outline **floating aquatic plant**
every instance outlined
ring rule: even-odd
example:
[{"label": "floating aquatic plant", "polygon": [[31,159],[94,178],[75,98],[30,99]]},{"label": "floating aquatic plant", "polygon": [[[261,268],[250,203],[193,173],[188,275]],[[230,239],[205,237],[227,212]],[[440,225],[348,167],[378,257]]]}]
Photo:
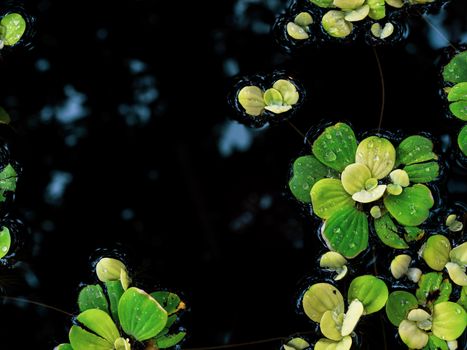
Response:
[{"label": "floating aquatic plant", "polygon": [[130,350],[135,342],[141,342],[146,344],[146,349],[164,349],[174,346],[183,340],[186,334],[184,331],[172,332],[171,328],[177,320],[177,313],[186,306],[176,294],[165,291],[157,291],[150,294],[141,289],[134,287],[130,287],[131,281],[126,266],[119,260],[111,258],[102,258],[96,266],[96,275],[105,288],[100,284],[88,285],[81,289],[78,299],[80,313],[76,318],[76,324],[71,327],[69,334],[69,343],[59,345],[55,349],[87,350],[91,349],[100,350]]},{"label": "floating aquatic plant", "polygon": [[[452,85],[444,89],[446,93],[450,111],[455,117],[464,122],[467,121],[467,51],[463,51],[455,55],[443,69],[443,77],[445,82]],[[464,125],[461,129],[458,135],[457,140],[458,145],[463,154],[467,156],[467,125]]]},{"label": "floating aquatic plant", "polygon": [[310,343],[306,340],[302,338],[298,337],[293,337],[295,338],[290,339],[282,346],[282,350],[304,350],[309,348],[310,347]]},{"label": "floating aquatic plant", "polygon": [[[6,201],[6,194],[9,192],[13,192],[16,190],[17,176],[17,172],[10,163],[0,172],[0,203]],[[11,246],[12,239],[9,228],[5,226],[0,227],[0,259],[5,257],[9,253]]]},{"label": "floating aquatic plant", "polygon": [[[416,135],[407,137],[396,148],[389,139],[378,136],[369,136],[358,143],[353,131],[347,124],[338,123],[328,127],[315,139],[311,148],[312,154],[299,157],[294,161],[289,187],[293,195],[301,202],[311,204],[314,214],[323,220],[321,233],[329,249],[336,251],[347,258],[353,258],[366,249],[368,244],[370,222],[374,227],[376,234],[383,243],[393,248],[400,249],[408,248],[407,242],[422,237],[422,230],[417,227],[427,219],[434,200],[430,189],[424,184],[437,179],[439,172],[438,157],[433,151],[433,143],[427,137]],[[399,229],[395,222],[402,226],[406,232],[406,239],[400,236]]]},{"label": "floating aquatic plant", "polygon": [[26,30],[26,22],[22,15],[17,13],[8,13],[0,19],[0,50],[5,46],[13,46],[19,42]]},{"label": "floating aquatic plant", "polygon": [[326,283],[318,283],[311,285],[304,294],[302,301],[302,306],[305,313],[312,321],[319,323],[322,335],[326,338],[321,338],[314,346],[314,350],[334,349],[349,350],[352,345],[352,334],[362,316],[368,315],[376,312],[384,308],[388,297],[388,289],[386,285],[382,280],[370,275],[364,275],[356,278],[352,281],[349,288],[347,297],[348,305],[347,312],[345,309],[344,299],[340,291],[333,285]]}]

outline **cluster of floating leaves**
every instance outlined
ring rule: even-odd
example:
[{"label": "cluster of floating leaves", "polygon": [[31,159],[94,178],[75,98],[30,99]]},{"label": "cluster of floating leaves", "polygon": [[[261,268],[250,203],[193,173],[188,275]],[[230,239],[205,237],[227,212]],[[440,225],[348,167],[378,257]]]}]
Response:
[{"label": "cluster of floating leaves", "polygon": [[403,39],[407,33],[405,16],[407,15],[404,9],[414,7],[421,11],[432,3],[440,3],[440,0],[295,0],[284,14],[278,17],[274,27],[274,31],[280,45],[288,50],[312,44],[316,46],[322,43],[333,41],[351,41],[363,35],[367,44],[374,45],[397,42]]},{"label": "cluster of floating leaves", "polygon": [[230,102],[236,111],[238,121],[252,127],[261,127],[268,123],[278,123],[288,119],[295,113],[303,101],[305,95],[303,90],[295,80],[281,72],[276,72],[268,76],[258,75],[250,77],[241,78],[235,86],[231,95]]},{"label": "cluster of floating leaves", "polygon": [[[467,51],[462,51],[453,56],[448,64],[445,65],[442,72],[443,78],[447,85],[444,89],[449,105],[449,109],[452,115],[463,122],[467,122]],[[464,155],[467,156],[467,124],[464,124],[457,136],[457,141],[459,148]]]},{"label": "cluster of floating leaves", "polygon": [[159,291],[148,293],[141,289],[131,286],[132,282],[126,266],[119,260],[112,258],[104,257],[99,260],[96,266],[96,276],[101,283],[83,286],[78,297],[78,304],[80,312],[69,332],[69,342],[58,345],[54,350],[107,350],[111,349],[120,350],[126,350],[135,349],[136,344],[143,343],[146,350],[170,348],[178,344],[185,338],[186,334],[182,329],[173,331],[174,326],[178,319],[178,313],[186,307],[178,295],[167,291]]},{"label": "cluster of floating leaves", "polygon": [[[407,249],[409,243],[423,237],[423,230],[419,227],[428,217],[434,202],[431,190],[425,184],[436,180],[439,175],[438,157],[433,151],[433,142],[420,134],[406,137],[396,148],[389,139],[379,136],[369,136],[358,143],[353,130],[346,123],[338,123],[326,128],[314,141],[311,148],[311,153],[299,157],[293,162],[289,187],[296,199],[306,204],[310,204],[315,215],[323,220],[321,234],[329,249],[336,251],[347,258],[353,258],[368,248],[370,226],[384,245],[397,249]],[[400,236],[405,232],[405,238]]]}]

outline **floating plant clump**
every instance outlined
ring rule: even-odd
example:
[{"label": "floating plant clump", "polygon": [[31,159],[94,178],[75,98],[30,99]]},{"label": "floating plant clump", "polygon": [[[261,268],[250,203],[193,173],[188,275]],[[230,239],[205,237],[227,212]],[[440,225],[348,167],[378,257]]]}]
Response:
[{"label": "floating plant clump", "polygon": [[[419,227],[428,217],[434,201],[431,191],[425,184],[437,179],[439,175],[438,157],[433,151],[433,143],[427,137],[416,135],[407,137],[396,147],[386,138],[378,136],[370,136],[358,143],[353,131],[347,124],[338,123],[327,128],[315,139],[311,148],[312,154],[301,156],[294,161],[289,186],[292,193],[302,203],[311,204],[314,214],[323,220],[321,233],[329,249],[338,252],[347,258],[354,258],[368,247],[370,223],[380,240],[386,245],[396,249],[405,249],[409,247],[407,243],[421,238],[423,231]],[[405,237],[401,237],[402,232],[398,225],[405,231]]]},{"label": "floating plant clump", "polygon": [[352,40],[361,35],[365,36],[366,42],[372,45],[384,44],[389,41],[393,42],[402,40],[406,35],[405,8],[414,8],[422,10],[432,3],[441,3],[439,0],[306,0],[298,0],[293,2],[287,11],[276,20],[274,31],[280,44],[287,49],[291,49],[305,45],[316,44],[333,40]]},{"label": "floating plant clump", "polygon": [[261,127],[268,123],[278,123],[290,118],[300,105],[304,98],[304,94],[298,83],[283,73],[275,73],[270,77],[265,77],[258,75],[254,77],[241,79],[235,86],[234,91],[230,100],[237,113],[238,120],[247,125],[253,127]]},{"label": "floating plant clump", "polygon": [[96,266],[96,274],[101,284],[88,285],[81,289],[78,298],[78,304],[80,312],[69,332],[69,343],[60,344],[54,349],[59,350],[87,350],[91,349],[100,350],[128,350],[138,348],[139,344],[144,344],[144,349],[151,350],[170,348],[180,343],[186,337],[186,332],[180,329],[173,331],[174,325],[177,321],[179,311],[185,309],[185,305],[176,294],[166,291],[159,291],[148,293],[141,289],[131,286],[131,281],[126,266],[119,260],[111,258],[101,258]]},{"label": "floating plant clump", "polygon": [[26,30],[26,22],[22,15],[18,13],[6,13],[0,20],[0,50],[5,46],[14,46],[20,41],[24,34]]},{"label": "floating plant clump", "polygon": [[[449,109],[452,115],[461,121],[466,122],[467,120],[467,51],[463,51],[455,55],[443,69],[442,73],[445,83],[450,85],[444,88],[449,104]],[[467,156],[467,124],[464,124],[457,136],[457,141],[459,148],[464,155]]]}]

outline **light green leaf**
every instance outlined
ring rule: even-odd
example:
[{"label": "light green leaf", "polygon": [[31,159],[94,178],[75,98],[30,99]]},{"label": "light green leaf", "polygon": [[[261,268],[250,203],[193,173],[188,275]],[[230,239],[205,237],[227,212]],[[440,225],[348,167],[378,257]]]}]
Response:
[{"label": "light green leaf", "polygon": [[356,193],[365,189],[365,185],[368,180],[372,177],[370,170],[366,165],[358,163],[354,163],[347,166],[344,170],[341,175],[341,181],[343,186],[347,193],[351,195]]},{"label": "light green leaf", "polygon": [[338,7],[342,9],[348,10],[352,10],[358,8],[364,4],[365,2],[365,0],[334,0],[333,2],[334,6]]},{"label": "light green leaf", "polygon": [[341,331],[342,336],[347,336],[352,334],[359,321],[361,317],[364,313],[364,307],[363,303],[356,299],[351,301],[348,309],[346,313],[342,324]]},{"label": "light green leaf", "polygon": [[330,169],[317,160],[314,156],[308,155],[310,156],[303,156],[296,159],[293,164],[293,175],[289,182],[289,187],[293,195],[299,200],[305,203],[311,203],[311,197],[310,193],[313,186],[317,181],[327,176],[328,176]]},{"label": "light green leaf", "polygon": [[449,260],[449,254],[451,250],[451,246],[449,240],[445,236],[441,235],[433,235],[428,239],[423,248],[422,257],[430,268],[436,271],[443,271],[444,267]]},{"label": "light green leaf", "polygon": [[129,339],[121,338],[123,337],[119,338],[114,342],[114,344],[115,350],[131,350],[131,346],[128,340]]},{"label": "light green leaf", "polygon": [[322,18],[322,26],[324,29],[330,36],[338,38],[343,38],[349,35],[353,31],[353,26],[351,22],[345,20],[345,12],[342,11],[330,10]]},{"label": "light green leaf", "polygon": [[302,306],[306,315],[315,322],[319,323],[326,311],[332,311],[339,315],[344,312],[344,301],[342,295],[337,288],[330,284],[326,283],[318,283],[312,285],[304,294],[302,301]]},{"label": "light green leaf", "polygon": [[355,278],[351,283],[348,292],[348,302],[357,299],[364,305],[366,315],[379,311],[384,307],[388,298],[388,289],[383,280],[371,275],[366,275]]},{"label": "light green leaf", "polygon": [[12,46],[16,44],[20,40],[24,33],[26,29],[26,23],[24,19],[20,14],[16,13],[10,13],[1,18],[0,25],[4,27],[5,32],[3,40],[4,44],[8,46]]},{"label": "light green leaf", "polygon": [[313,210],[316,215],[323,219],[329,219],[333,214],[341,209],[353,207],[355,203],[343,187],[341,181],[336,179],[321,179],[311,188],[311,198]]},{"label": "light green leaf", "polygon": [[[313,23],[313,18],[310,13],[306,12],[300,12],[295,18],[293,22],[303,28],[305,28]],[[277,89],[281,91],[281,93],[282,93],[281,89],[278,89],[276,86],[275,88]],[[284,80],[287,82],[290,82],[286,80]]]},{"label": "light green leaf", "polygon": [[120,281],[124,290],[126,290],[130,283],[130,278],[129,278],[126,266],[119,260],[111,258],[101,258],[96,266],[96,272],[98,279],[102,282],[115,281]]},{"label": "light green leaf", "polygon": [[424,350],[449,350],[447,343],[443,340],[433,335],[431,335],[430,334],[428,344],[422,349]]},{"label": "light green leaf", "polygon": [[384,203],[386,208],[393,217],[401,224],[407,226],[417,226],[423,223],[429,217],[429,209],[435,204],[430,189],[424,185],[420,184],[415,184],[414,186],[405,188],[401,194],[397,196],[390,195],[384,198]]},{"label": "light green leaf", "polygon": [[176,313],[179,309],[179,307],[182,302],[180,298],[177,294],[166,291],[158,291],[150,294],[167,312],[169,316],[170,315]]},{"label": "light green leaf", "polygon": [[8,164],[0,173],[0,202],[4,202],[6,200],[5,195],[5,191],[10,191],[14,192],[16,189],[17,176],[17,172],[15,170],[11,165],[12,164]]},{"label": "light green leaf", "polygon": [[111,281],[105,282],[106,289],[110,304],[110,309],[112,317],[115,321],[115,322],[119,323],[118,318],[118,304],[120,300],[120,299],[124,292],[123,287],[120,281],[118,280],[116,281]]},{"label": "light green leaf", "polygon": [[347,336],[338,342],[328,339],[323,338],[318,341],[314,346],[314,350],[348,350],[351,348],[352,344],[352,338],[349,336]]},{"label": "light green leaf", "polygon": [[334,311],[328,310],[323,315],[320,322],[320,329],[322,334],[327,338],[336,341],[340,341],[343,337],[341,333],[341,330],[344,317],[343,313],[337,315]]},{"label": "light green leaf", "polygon": [[158,349],[164,349],[172,347],[176,345],[182,341],[185,337],[186,336],[186,332],[179,332],[175,334],[165,335],[155,338],[155,345],[156,343]]},{"label": "light green leaf", "polygon": [[355,162],[355,154],[357,147],[357,143],[354,132],[347,124],[342,123],[338,123],[334,125],[327,127],[314,142],[312,148],[313,153],[320,162],[337,171],[342,172],[346,166]]},{"label": "light green leaf", "polygon": [[427,163],[415,164],[409,165],[404,167],[404,169],[407,173],[411,182],[416,183],[427,183],[433,181],[437,179],[439,175],[439,166],[437,162],[425,162]]},{"label": "light green leaf", "polygon": [[453,83],[467,82],[467,51],[463,51],[453,57],[449,63],[444,67],[443,72],[443,77],[445,81]]},{"label": "light green leaf", "polygon": [[335,213],[324,223],[323,237],[326,241],[330,249],[338,252],[348,258],[353,258],[363,251],[368,247],[368,234],[369,236],[368,220],[366,214],[358,210],[354,207],[346,207]]},{"label": "light green leaf", "polygon": [[433,151],[433,144],[431,140],[425,137],[418,135],[414,135],[408,137],[402,141],[399,145],[397,149],[397,164],[409,165],[413,164],[438,159],[437,155]]},{"label": "light green leaf", "polygon": [[442,302],[434,305],[433,312],[433,320],[432,331],[435,336],[444,340],[449,341],[457,339],[464,331],[467,325],[467,314],[463,307],[458,304],[451,302]]},{"label": "light green leaf", "polygon": [[5,226],[4,225],[0,231],[0,259],[4,257],[8,254],[11,247],[11,236],[9,228]]},{"label": "light green leaf", "polygon": [[467,286],[467,276],[465,271],[465,267],[459,265],[456,263],[450,262],[445,265],[448,272],[450,279],[456,284],[460,286]]},{"label": "light green leaf", "polygon": [[386,245],[393,248],[398,249],[404,249],[409,248],[407,244],[399,235],[397,227],[392,220],[389,214],[384,214],[381,218],[374,220],[374,225],[376,233],[380,240]]},{"label": "light green leaf", "polygon": [[239,104],[244,108],[246,113],[252,116],[257,116],[261,115],[264,109],[265,105],[263,98],[263,93],[261,89],[255,86],[244,86],[239,92],[237,96]]},{"label": "light green leaf", "polygon": [[459,119],[463,121],[467,121],[467,100],[463,100],[465,101],[459,101],[451,103],[449,106],[451,113]]},{"label": "light green leaf", "polygon": [[447,98],[449,102],[454,102],[458,101],[467,100],[467,81],[465,82],[461,82],[450,88],[449,91]]},{"label": "light green leaf", "polygon": [[369,17],[375,20],[379,20],[385,17],[386,16],[385,5],[385,1],[383,0],[367,0],[367,4],[369,5],[370,9]]},{"label": "light green leaf", "polygon": [[280,92],[282,98],[284,103],[288,105],[293,105],[297,103],[299,99],[299,94],[294,84],[288,80],[282,79],[276,81],[273,85],[273,89],[274,89]]},{"label": "light green leaf", "polygon": [[65,344],[61,344],[55,347],[54,350],[73,350],[73,349],[69,343],[63,343]]},{"label": "light green leaf", "polygon": [[276,105],[281,106],[283,103],[283,98],[280,92],[273,88],[269,88],[271,89],[266,90],[263,97],[265,104],[268,106]]},{"label": "light green leaf", "polygon": [[70,330],[69,337],[70,342],[73,349],[74,350],[113,350],[114,346],[106,340],[85,330],[78,326],[72,326]]},{"label": "light green leaf", "polygon": [[301,338],[297,337],[290,339],[287,343],[283,345],[283,350],[304,350],[311,346],[310,345],[307,341]]},{"label": "light green leaf", "polygon": [[77,320],[87,328],[110,343],[113,344],[120,336],[119,332],[115,324],[111,318],[106,312],[99,309],[88,309],[78,315]]},{"label": "light green leaf", "polygon": [[118,307],[118,312],[120,323],[125,333],[135,338],[139,341],[143,341],[154,337],[158,334],[165,328],[168,318],[167,312],[159,304],[154,298],[142,290],[134,287],[127,289],[120,299]]},{"label": "light green leaf", "polygon": [[467,156],[467,124],[463,126],[463,127],[459,133],[457,141],[458,141],[458,145],[463,154]]},{"label": "light green leaf", "polygon": [[333,7],[333,0],[310,0],[310,2],[320,7],[324,8]]},{"label": "light green leaf", "polygon": [[365,164],[371,172],[372,176],[377,179],[381,179],[387,176],[393,170],[396,158],[396,152],[394,147],[390,141],[384,138],[374,136],[370,136],[360,142],[356,151],[356,163]]},{"label": "light green leaf", "polygon": [[108,313],[108,305],[106,297],[100,285],[88,285],[83,288],[80,292],[78,298],[78,303],[80,311],[83,312],[89,309],[99,309],[107,313]]},{"label": "light green leaf", "polygon": [[428,334],[424,331],[418,328],[416,322],[404,320],[400,324],[398,330],[402,341],[411,349],[421,349],[427,345],[429,340]]},{"label": "light green leaf", "polygon": [[451,250],[449,256],[452,262],[454,262],[462,266],[463,266],[467,265],[467,242],[465,242],[457,246]]},{"label": "light green leaf", "polygon": [[386,314],[389,320],[394,326],[398,327],[402,321],[406,318],[409,311],[418,307],[418,302],[414,295],[408,292],[404,291],[395,291],[390,294],[387,301],[385,309],[386,310]]}]

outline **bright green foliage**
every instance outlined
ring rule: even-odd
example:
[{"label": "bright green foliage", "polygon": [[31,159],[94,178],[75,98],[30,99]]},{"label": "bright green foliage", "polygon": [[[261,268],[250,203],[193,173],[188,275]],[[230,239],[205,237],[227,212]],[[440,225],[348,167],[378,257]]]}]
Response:
[{"label": "bright green foliage", "polygon": [[348,300],[353,300],[357,299],[363,303],[366,315],[379,311],[384,307],[388,298],[388,289],[386,285],[382,280],[370,275],[366,275],[364,276],[360,276],[354,279],[351,284],[348,291]]},{"label": "bright green foliage", "polygon": [[398,327],[402,321],[406,318],[409,311],[418,307],[418,303],[416,298],[411,293],[404,291],[396,291],[389,294],[388,300],[386,304],[385,310],[389,320],[394,326]]},{"label": "bright green foliage", "polygon": [[5,45],[8,46],[12,46],[16,44],[20,40],[24,33],[26,29],[26,22],[20,14],[16,13],[9,13],[3,17],[0,21],[0,42],[2,42],[1,46]]},{"label": "bright green foliage", "polygon": [[4,202],[6,200],[5,193],[8,192],[13,192],[16,190],[17,174],[15,170],[11,164],[8,164],[0,173],[0,202]]},{"label": "bright green foliage", "polygon": [[446,82],[455,83],[467,82],[467,51],[463,51],[453,57],[449,63],[444,67],[443,72],[443,77]]},{"label": "bright green foliage", "polygon": [[80,311],[83,312],[90,309],[99,309],[105,312],[108,312],[108,305],[106,297],[100,285],[88,285],[83,288],[80,292],[78,298],[78,303]]},{"label": "bright green foliage", "polygon": [[380,218],[375,220],[374,225],[376,233],[382,242],[386,245],[393,248],[398,249],[404,249],[408,248],[407,243],[399,236],[397,227],[392,220],[390,214],[386,214]]},{"label": "bright green foliage", "polygon": [[6,256],[8,253],[10,249],[11,245],[11,236],[10,231],[8,227],[5,226],[1,228],[0,233],[0,259]]}]

